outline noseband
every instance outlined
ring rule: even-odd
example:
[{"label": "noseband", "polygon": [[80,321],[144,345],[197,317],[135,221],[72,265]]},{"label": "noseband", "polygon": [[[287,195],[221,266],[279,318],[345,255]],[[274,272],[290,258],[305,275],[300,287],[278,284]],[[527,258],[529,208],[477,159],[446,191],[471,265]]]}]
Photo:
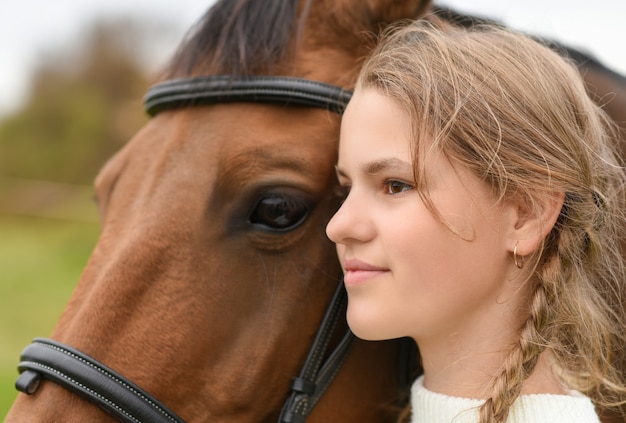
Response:
[{"label": "noseband", "polygon": [[[31,395],[36,392],[42,379],[50,380],[85,398],[124,422],[134,423],[147,422],[155,423],[160,422],[185,423],[182,419],[141,388],[98,361],[73,348],[51,340],[38,338],[24,349],[18,368],[20,374],[15,387],[22,392]],[[144,102],[147,113],[152,116],[169,109],[228,102],[257,102],[320,108],[341,114],[353,93],[339,87],[300,78],[265,76],[254,76],[242,78],[227,76],[208,76],[166,81],[150,88],[145,97]],[[334,351],[327,353],[330,338],[334,333],[338,322],[344,314],[347,298],[343,283],[339,283],[299,376],[292,379],[291,393],[281,412],[279,423],[303,423],[338,372],[351,346],[354,336],[348,329]]]}]

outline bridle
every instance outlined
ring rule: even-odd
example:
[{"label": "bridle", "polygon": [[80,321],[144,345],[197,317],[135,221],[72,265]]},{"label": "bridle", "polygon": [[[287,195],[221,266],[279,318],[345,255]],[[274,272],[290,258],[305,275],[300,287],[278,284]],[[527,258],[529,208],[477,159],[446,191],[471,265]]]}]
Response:
[{"label": "bridle", "polygon": [[[185,423],[182,419],[151,395],[118,373],[85,354],[71,347],[49,339],[37,338],[23,350],[18,368],[20,375],[16,382],[16,389],[30,395],[36,392],[42,379],[50,380],[81,396],[125,422],[133,423],[148,422],[162,422]],[[228,102],[259,102],[320,108],[341,114],[351,96],[351,92],[336,86],[300,78],[269,76],[254,76],[239,78],[221,75],[188,78],[165,81],[150,88],[143,100],[147,113],[152,116],[162,111],[178,108]],[[329,342],[340,320],[344,316],[347,299],[343,283],[339,283],[335,292],[299,376],[292,379],[290,395],[281,412],[279,423],[303,423],[333,380],[349,351],[354,336],[348,329],[331,354],[327,353]]]},{"label": "bridle", "polygon": [[148,114],[153,116],[162,111],[176,108],[227,102],[257,102],[304,106],[325,109],[341,114],[352,96],[352,92],[339,87],[315,81],[298,78],[279,76],[253,76],[238,78],[227,75],[216,75],[170,80],[158,84],[149,89],[144,99],[144,105]]}]

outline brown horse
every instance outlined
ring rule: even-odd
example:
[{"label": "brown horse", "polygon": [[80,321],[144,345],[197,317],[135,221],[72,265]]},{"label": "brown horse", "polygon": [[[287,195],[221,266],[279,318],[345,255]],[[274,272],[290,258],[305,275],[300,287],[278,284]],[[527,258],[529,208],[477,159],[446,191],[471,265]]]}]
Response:
[{"label": "brown horse", "polygon": [[[255,422],[277,420],[292,377],[298,374],[340,275],[334,249],[324,235],[324,226],[336,207],[334,169],[340,116],[332,111],[302,107],[238,102],[182,108],[159,112],[102,171],[96,182],[102,221],[102,235],[78,285],[53,334],[54,339],[81,350],[135,382],[187,421]],[[352,89],[360,60],[368,51],[369,33],[376,33],[382,25],[395,20],[420,16],[429,7],[429,1],[363,0],[271,1],[218,1],[178,53],[163,78],[178,78],[196,75],[283,75],[301,77]],[[356,341],[335,381],[309,417],[311,422],[393,422],[398,386],[395,376],[399,342],[368,343]],[[32,396],[19,395],[6,422],[79,421],[113,421],[107,413],[46,380]]]},{"label": "brown horse", "polygon": [[[341,277],[333,246],[325,237],[324,226],[338,205],[333,192],[340,114],[322,109],[271,104],[228,103],[159,112],[103,169],[95,182],[102,223],[102,234],[78,284],[51,337],[86,353],[131,380],[189,422],[243,422],[276,421],[289,391],[290,379],[299,373],[328,303]],[[384,23],[424,14],[429,1],[361,0],[269,1],[219,1],[208,13],[168,68],[166,78],[219,74],[236,75],[287,75],[352,88],[359,68],[359,59],[367,53],[366,33],[376,33]],[[396,398],[395,364],[398,344],[356,342],[332,386],[310,415],[310,422],[390,421]],[[6,422],[68,421],[73,422],[113,421],[111,417],[84,400],[45,380],[33,396],[19,394]]]}]

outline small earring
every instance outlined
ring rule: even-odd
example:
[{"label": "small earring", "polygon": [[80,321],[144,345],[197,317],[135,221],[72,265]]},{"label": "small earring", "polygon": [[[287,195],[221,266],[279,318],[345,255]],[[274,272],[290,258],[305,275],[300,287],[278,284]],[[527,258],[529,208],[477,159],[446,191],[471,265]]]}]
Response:
[{"label": "small earring", "polygon": [[522,269],[524,265],[524,259],[522,255],[518,256],[517,251],[517,242],[514,248],[513,255],[514,262],[516,266],[518,269]]}]

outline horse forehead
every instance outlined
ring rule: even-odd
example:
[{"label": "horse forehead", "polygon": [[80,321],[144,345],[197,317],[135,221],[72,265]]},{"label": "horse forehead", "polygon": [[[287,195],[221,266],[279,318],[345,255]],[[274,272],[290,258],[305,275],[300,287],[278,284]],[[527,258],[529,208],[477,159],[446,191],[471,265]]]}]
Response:
[{"label": "horse forehead", "polygon": [[[290,155],[305,160],[335,164],[338,142],[340,117],[333,112],[303,107],[273,106],[262,104],[233,103],[208,106],[189,107],[162,113],[153,118],[131,141],[122,151],[112,158],[102,170],[98,179],[103,180],[127,170],[145,172],[147,167],[155,168],[155,162],[169,163],[184,162],[188,167],[199,166],[213,166],[222,162],[249,160],[251,154],[263,154],[273,152],[275,157]],[[167,170],[169,166],[160,166],[159,170]]]},{"label": "horse forehead", "polygon": [[290,158],[290,161],[316,162],[316,166],[327,164],[333,167],[336,157],[339,133],[339,116],[328,111],[302,107],[289,107],[247,104],[242,103],[196,108],[187,111],[188,136],[187,141],[193,144],[200,144],[198,150],[207,149],[208,159],[216,162],[237,165],[250,164],[251,157],[285,159]]}]

